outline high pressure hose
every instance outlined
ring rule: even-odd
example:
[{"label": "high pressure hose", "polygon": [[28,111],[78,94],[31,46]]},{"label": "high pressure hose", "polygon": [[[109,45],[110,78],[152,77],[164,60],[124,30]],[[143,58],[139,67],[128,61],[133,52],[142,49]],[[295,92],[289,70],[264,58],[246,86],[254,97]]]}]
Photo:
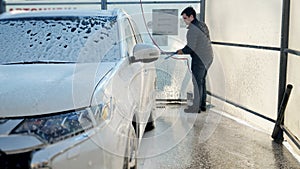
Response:
[{"label": "high pressure hose", "polygon": [[186,61],[188,68],[189,71],[191,71],[189,67],[189,62],[188,58],[182,58],[174,57],[175,54],[177,54],[177,52],[166,52],[161,49],[156,42],[152,36],[150,32],[146,23],[146,22],[143,6],[142,0],[140,0],[140,6],[143,18],[143,21],[146,28],[148,34],[153,43],[161,52],[162,53],[168,55],[166,58],[165,56],[165,60],[171,58],[177,60],[182,60]]}]

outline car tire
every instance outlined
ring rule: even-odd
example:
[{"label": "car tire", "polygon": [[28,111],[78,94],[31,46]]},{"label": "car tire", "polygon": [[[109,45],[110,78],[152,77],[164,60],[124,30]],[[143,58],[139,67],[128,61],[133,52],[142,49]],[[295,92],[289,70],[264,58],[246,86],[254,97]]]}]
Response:
[{"label": "car tire", "polygon": [[131,124],[130,129],[129,133],[128,131],[128,136],[126,149],[124,158],[123,169],[137,169],[137,147],[138,139],[135,132],[134,128]]},{"label": "car tire", "polygon": [[155,121],[154,121],[152,113],[151,113],[145,128],[146,133],[148,131],[149,131],[153,130],[155,127]]}]

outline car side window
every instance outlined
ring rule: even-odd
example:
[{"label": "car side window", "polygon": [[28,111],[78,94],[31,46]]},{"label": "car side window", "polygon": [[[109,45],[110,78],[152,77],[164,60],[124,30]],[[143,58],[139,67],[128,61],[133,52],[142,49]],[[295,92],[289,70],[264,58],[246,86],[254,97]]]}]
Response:
[{"label": "car side window", "polygon": [[134,33],[132,29],[132,27],[128,19],[126,19],[124,23],[125,41],[125,48],[128,55],[128,56],[132,56],[133,54],[133,48],[136,43],[135,36],[134,38]]}]

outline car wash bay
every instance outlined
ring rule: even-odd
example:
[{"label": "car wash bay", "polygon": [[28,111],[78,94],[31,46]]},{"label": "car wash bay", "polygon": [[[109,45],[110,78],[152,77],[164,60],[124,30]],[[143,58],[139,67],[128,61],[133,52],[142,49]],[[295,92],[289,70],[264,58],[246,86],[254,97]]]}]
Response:
[{"label": "car wash bay", "polygon": [[[266,1],[227,0],[225,1],[201,1],[200,18],[206,22],[210,30],[215,55],[214,62],[208,73],[208,83],[210,94],[208,101],[215,107],[208,112],[201,114],[194,118],[189,114],[184,114],[181,107],[174,111],[183,116],[174,117],[174,114],[170,115],[168,111],[163,111],[162,115],[168,114],[169,116],[158,117],[158,128],[147,136],[144,143],[146,148],[142,149],[140,156],[145,158],[141,165],[146,168],[154,165],[154,168],[300,168],[299,157],[299,109],[297,105],[299,97],[299,79],[298,72],[300,48],[298,41],[299,35],[299,23],[297,19],[300,15],[296,8],[300,6],[299,2],[286,0]],[[271,137],[279,112],[284,112],[282,121],[278,122],[283,130],[283,136],[275,139]],[[164,63],[161,69],[174,75],[178,81],[185,82],[178,79],[176,70]],[[293,86],[288,102],[284,102],[288,84]],[[189,131],[183,129],[191,122],[194,122]],[[177,62],[172,66],[178,68]],[[298,154],[295,159],[292,153]],[[185,131],[186,137],[181,136]],[[179,70],[186,70],[181,66]],[[173,134],[168,135],[169,130]],[[172,126],[170,130],[167,126]],[[280,143],[275,143],[274,140]]]},{"label": "car wash bay", "polygon": [[[299,40],[300,32],[299,8],[300,2],[295,0],[278,0],[272,1],[250,0],[228,0],[218,1],[214,0],[190,1],[117,1],[103,0],[87,4],[98,8],[107,9],[117,7],[125,9],[139,24],[143,36],[148,36],[149,30],[154,39],[148,38],[149,42],[153,40],[165,51],[173,51],[183,46],[186,30],[182,21],[172,22],[174,18],[180,18],[180,12],[187,6],[193,6],[200,15],[200,20],[205,21],[209,27],[215,55],[214,62],[208,73],[209,103],[214,107],[200,114],[183,114],[184,105],[160,105],[156,110],[156,128],[145,135],[139,156],[141,158],[138,162],[141,168],[245,168],[300,168],[300,164],[291,153],[299,154],[300,122],[299,109],[300,87],[299,67],[300,45]],[[287,84],[294,85],[284,112],[283,131],[283,144],[278,144],[274,142],[271,136],[285,92]],[[174,81],[170,80],[161,85],[158,99],[164,99],[167,94],[175,99],[185,99],[189,89],[183,90],[172,87]],[[184,65],[178,70],[166,68],[166,60],[159,67],[162,72],[166,72],[171,76],[163,76],[164,79],[172,79],[173,75],[181,71]],[[171,30],[169,34],[159,27],[157,23],[165,17],[170,20]],[[13,3],[7,3],[7,10],[15,10]],[[171,12],[172,16],[162,14]],[[60,5],[68,6],[67,2]],[[155,18],[160,15],[163,18]],[[179,25],[174,28],[173,24]],[[41,6],[46,5],[40,2]],[[72,7],[76,5],[72,3]]]}]

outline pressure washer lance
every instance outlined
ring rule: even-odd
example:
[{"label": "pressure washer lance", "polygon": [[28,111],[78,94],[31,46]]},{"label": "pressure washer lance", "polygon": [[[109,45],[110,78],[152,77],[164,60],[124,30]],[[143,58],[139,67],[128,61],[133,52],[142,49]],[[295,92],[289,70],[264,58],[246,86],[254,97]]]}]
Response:
[{"label": "pressure washer lance", "polygon": [[164,52],[166,53],[162,53],[167,55],[169,56],[165,57],[165,60],[169,59],[171,57],[176,54],[178,53],[176,52]]}]

